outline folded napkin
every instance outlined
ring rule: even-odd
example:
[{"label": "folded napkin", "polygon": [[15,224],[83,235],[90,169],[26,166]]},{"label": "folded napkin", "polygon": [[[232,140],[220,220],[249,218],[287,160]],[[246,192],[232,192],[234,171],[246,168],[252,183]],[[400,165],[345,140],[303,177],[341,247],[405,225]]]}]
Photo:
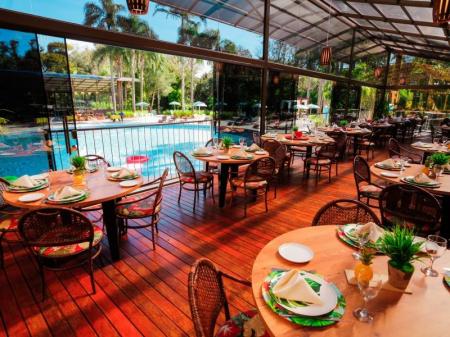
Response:
[{"label": "folded napkin", "polygon": [[38,185],[38,182],[32,178],[28,175],[25,175],[21,177],[12,182],[11,185],[17,187],[32,188]]},{"label": "folded napkin", "polygon": [[128,177],[133,176],[136,174],[136,171],[132,169],[124,168],[123,168],[114,176],[117,178],[124,178]]},{"label": "folded napkin", "polygon": [[232,157],[239,158],[246,158],[250,155],[249,154],[244,152],[243,150],[240,150],[236,152]]},{"label": "folded napkin", "polygon": [[414,176],[414,181],[418,183],[426,184],[435,183],[435,181],[427,176],[427,175],[422,172]]},{"label": "folded napkin", "polygon": [[285,273],[279,280],[273,288],[272,291],[274,295],[280,298],[313,304],[317,304],[319,305],[324,304],[322,300],[319,296],[311,287],[304,278],[299,272],[300,271],[294,269]]},{"label": "folded napkin", "polygon": [[209,152],[209,150],[205,147],[199,147],[198,149],[194,150],[194,154],[208,154]]},{"label": "folded napkin", "polygon": [[391,158],[389,158],[379,163],[380,164],[383,166],[390,168],[395,168],[396,166],[396,162]]},{"label": "folded napkin", "polygon": [[82,194],[82,191],[76,189],[70,186],[66,186],[62,188],[55,192],[54,197],[55,200],[63,200],[72,197],[77,196]]},{"label": "folded napkin", "polygon": [[255,143],[252,144],[252,145],[247,148],[247,150],[252,151],[257,151],[262,149]]},{"label": "folded napkin", "polygon": [[367,235],[369,241],[374,242],[374,243],[378,241],[378,239],[384,235],[385,230],[374,223],[373,222],[369,222],[359,227],[355,230],[355,235],[358,236],[362,236]]},{"label": "folded napkin", "polygon": [[418,142],[416,142],[412,144],[411,145],[420,147],[424,145],[424,143],[420,141]]}]

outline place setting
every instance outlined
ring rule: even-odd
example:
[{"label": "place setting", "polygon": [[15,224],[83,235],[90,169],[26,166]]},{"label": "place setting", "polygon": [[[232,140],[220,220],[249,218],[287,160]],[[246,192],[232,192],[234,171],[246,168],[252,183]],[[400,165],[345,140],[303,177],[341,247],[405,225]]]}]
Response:
[{"label": "place setting", "polygon": [[8,192],[19,193],[24,193],[36,191],[41,190],[48,187],[49,185],[48,175],[41,175],[43,174],[34,176],[24,175],[10,182],[7,188]]},{"label": "place setting", "polygon": [[[130,182],[125,183],[125,181],[130,181],[136,179],[140,177],[139,173],[136,170],[128,168],[120,168],[120,170],[112,173],[107,177],[108,180],[121,182],[121,186],[125,187],[129,187],[130,184],[133,184]],[[137,181],[136,184],[132,185],[133,186],[137,185]]]},{"label": "place setting", "polygon": [[88,191],[86,190],[71,186],[64,186],[49,194],[46,200],[46,203],[51,204],[58,205],[69,204],[82,201],[86,199],[89,195]]},{"label": "place setting", "polygon": [[191,152],[192,156],[197,157],[208,157],[213,156],[213,152],[210,148],[204,147],[200,147]]},{"label": "place setting", "polygon": [[440,182],[429,177],[429,176],[422,172],[421,172],[414,176],[408,176],[400,178],[401,181],[405,183],[421,187],[432,188],[436,188],[440,187],[441,183]]}]

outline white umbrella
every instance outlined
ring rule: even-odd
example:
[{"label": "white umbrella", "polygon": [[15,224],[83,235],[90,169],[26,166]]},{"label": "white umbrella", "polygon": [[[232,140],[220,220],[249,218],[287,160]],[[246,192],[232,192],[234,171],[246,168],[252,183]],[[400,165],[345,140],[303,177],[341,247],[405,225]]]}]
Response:
[{"label": "white umbrella", "polygon": [[200,107],[198,108],[203,107],[207,107],[207,104],[203,102],[199,101],[193,103],[193,107]]},{"label": "white umbrella", "polygon": [[144,107],[148,107],[150,104],[146,102],[139,102],[135,104],[137,105],[135,106],[142,107],[140,106]]},{"label": "white umbrella", "polygon": [[312,104],[308,104],[307,107],[309,109],[319,109],[320,107],[318,105]]},{"label": "white umbrella", "polygon": [[169,103],[169,105],[176,106],[181,106],[181,104],[179,102],[173,101]]}]

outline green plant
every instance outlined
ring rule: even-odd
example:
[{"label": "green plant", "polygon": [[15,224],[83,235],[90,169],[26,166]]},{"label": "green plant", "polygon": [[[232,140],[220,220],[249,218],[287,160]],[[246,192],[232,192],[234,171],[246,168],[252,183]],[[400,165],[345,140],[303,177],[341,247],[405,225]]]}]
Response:
[{"label": "green plant", "polygon": [[434,165],[438,165],[442,166],[447,164],[449,161],[449,159],[450,157],[444,153],[439,153],[439,152],[431,155],[431,160]]},{"label": "green plant", "polygon": [[347,126],[349,122],[347,122],[349,121],[344,119],[340,121],[339,120],[339,124],[342,128],[343,127]]},{"label": "green plant", "polygon": [[232,138],[227,136],[222,139],[222,144],[224,148],[229,149],[231,146],[233,142]]},{"label": "green plant", "polygon": [[416,255],[420,252],[423,242],[414,242],[414,231],[404,226],[395,225],[391,231],[386,231],[380,240],[379,246],[379,250],[390,258],[389,263],[391,266],[406,273],[411,273],[415,270],[412,262],[420,258]]},{"label": "green plant", "polygon": [[292,129],[293,132],[297,132],[299,128],[297,127],[299,126],[293,126]]},{"label": "green plant", "polygon": [[71,164],[75,169],[75,171],[85,171],[86,159],[85,157],[76,155],[76,156],[71,157]]}]

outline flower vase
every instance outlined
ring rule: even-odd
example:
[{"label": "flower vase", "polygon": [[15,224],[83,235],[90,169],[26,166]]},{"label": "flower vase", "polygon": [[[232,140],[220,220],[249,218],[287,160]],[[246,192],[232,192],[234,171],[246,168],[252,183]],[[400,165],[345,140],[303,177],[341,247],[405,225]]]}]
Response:
[{"label": "flower vase", "polygon": [[442,173],[444,170],[444,166],[440,165],[434,164],[432,168],[432,170],[434,173],[436,177],[437,178],[442,175]]},{"label": "flower vase", "polygon": [[411,273],[407,273],[394,267],[388,262],[388,283],[394,287],[401,289],[406,289],[411,279],[414,272],[414,269]]}]

